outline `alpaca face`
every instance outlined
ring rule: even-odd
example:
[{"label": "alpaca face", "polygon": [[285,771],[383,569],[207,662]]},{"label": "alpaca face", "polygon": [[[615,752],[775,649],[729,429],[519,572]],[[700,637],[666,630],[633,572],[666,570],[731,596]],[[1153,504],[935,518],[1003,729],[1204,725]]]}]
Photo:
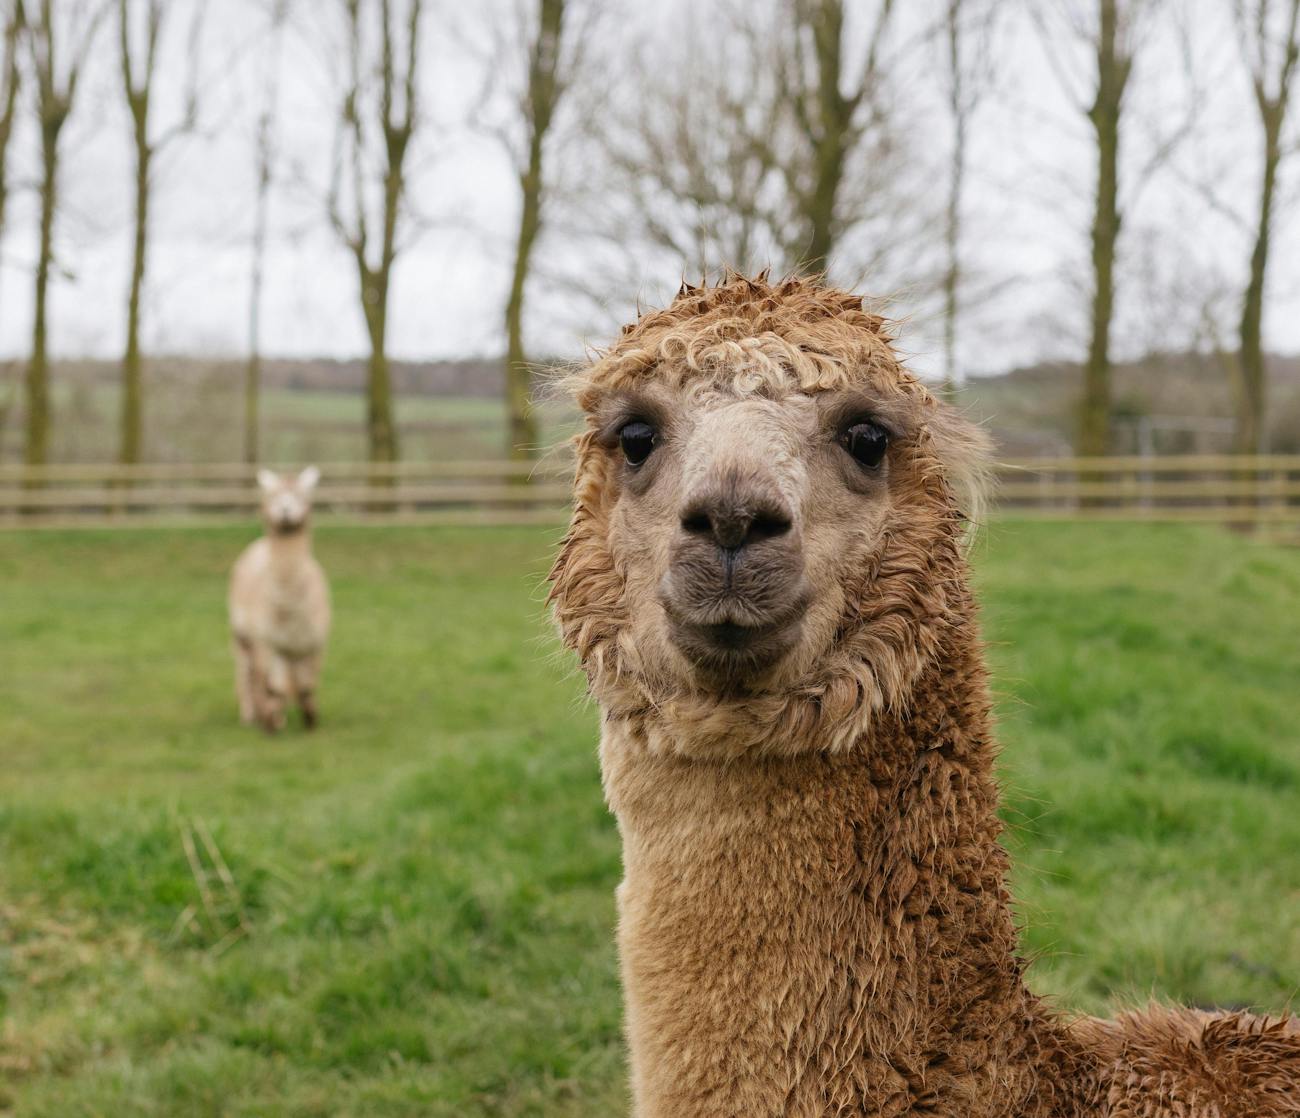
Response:
[{"label": "alpaca face", "polygon": [[849,748],[878,711],[903,703],[932,655],[954,600],[963,596],[962,521],[977,497],[988,441],[901,367],[882,319],[864,310],[861,298],[800,277],[776,283],[732,275],[715,287],[685,288],[670,306],[644,315],[590,366],[568,378],[588,422],[577,442],[574,517],[551,573],[551,601],[565,641],[576,651],[607,717],[620,720],[654,747],[698,757],[729,757]]},{"label": "alpaca face", "polygon": [[718,387],[681,396],[650,384],[635,393],[617,394],[601,404],[598,441],[609,458],[619,491],[608,538],[614,563],[624,574],[629,601],[627,645],[636,649],[646,672],[698,687],[726,691],[779,683],[808,669],[834,639],[854,574],[870,567],[880,551],[891,504],[888,408],[860,392],[745,394]]},{"label": "alpaca face", "polygon": [[314,466],[308,466],[295,477],[284,477],[268,469],[259,469],[257,477],[262,496],[261,514],[268,533],[278,535],[290,535],[302,530],[308,521],[313,491],[319,479],[319,470]]}]

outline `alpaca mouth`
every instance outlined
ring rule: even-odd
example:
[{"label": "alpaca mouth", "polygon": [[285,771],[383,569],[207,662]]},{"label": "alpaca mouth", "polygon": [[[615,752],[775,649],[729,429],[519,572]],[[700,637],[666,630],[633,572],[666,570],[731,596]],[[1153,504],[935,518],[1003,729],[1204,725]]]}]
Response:
[{"label": "alpaca mouth", "polygon": [[785,656],[797,641],[809,600],[806,594],[796,593],[782,609],[765,617],[755,616],[753,608],[742,602],[720,603],[713,609],[681,609],[667,601],[663,602],[669,625],[669,636],[676,648],[699,672],[728,680],[751,677],[771,668]]},{"label": "alpaca mouth", "polygon": [[716,624],[700,626],[697,631],[717,648],[741,652],[768,634],[769,626],[750,626],[732,622],[723,622]]},{"label": "alpaca mouth", "polygon": [[752,677],[775,666],[793,646],[797,638],[799,625],[798,620],[777,625],[743,625],[732,622],[712,624],[692,624],[688,622],[670,621],[670,635],[679,652],[704,676],[728,680]]}]

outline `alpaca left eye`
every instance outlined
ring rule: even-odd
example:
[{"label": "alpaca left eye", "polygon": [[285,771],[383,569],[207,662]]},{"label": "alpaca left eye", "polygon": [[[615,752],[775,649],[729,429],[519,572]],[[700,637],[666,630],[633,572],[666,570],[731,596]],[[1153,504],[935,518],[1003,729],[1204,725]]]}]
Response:
[{"label": "alpaca left eye", "polygon": [[844,449],[860,464],[869,469],[877,469],[883,460],[888,446],[888,433],[877,424],[867,421],[860,421],[852,424],[843,431],[839,440]]},{"label": "alpaca left eye", "polygon": [[654,428],[644,421],[636,420],[624,425],[619,432],[620,445],[628,464],[635,466],[640,465],[647,459],[654,448],[656,440],[656,434]]}]

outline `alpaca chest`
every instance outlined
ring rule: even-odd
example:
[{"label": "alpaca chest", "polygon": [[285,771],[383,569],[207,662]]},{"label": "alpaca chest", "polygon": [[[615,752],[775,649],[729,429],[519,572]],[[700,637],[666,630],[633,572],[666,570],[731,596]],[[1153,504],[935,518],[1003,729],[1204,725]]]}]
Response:
[{"label": "alpaca chest", "polygon": [[297,657],[309,655],[319,650],[324,642],[323,626],[304,587],[293,583],[272,583],[266,598],[262,623],[263,637],[268,644],[283,655]]},{"label": "alpaca chest", "polygon": [[[915,807],[876,787],[862,772],[816,760],[746,770],[743,779],[729,766],[690,767],[671,761],[606,757],[606,785],[624,837],[625,879],[619,891],[619,935],[639,1118],[652,1115],[773,1116],[960,1114],[967,1118],[1008,1114],[1005,1101],[1029,1090],[1030,1081],[1013,1059],[1019,1003],[1016,965],[994,965],[988,947],[1014,934],[998,908],[1000,863],[977,858],[968,836],[912,827]],[[950,862],[937,851],[962,851]]]}]

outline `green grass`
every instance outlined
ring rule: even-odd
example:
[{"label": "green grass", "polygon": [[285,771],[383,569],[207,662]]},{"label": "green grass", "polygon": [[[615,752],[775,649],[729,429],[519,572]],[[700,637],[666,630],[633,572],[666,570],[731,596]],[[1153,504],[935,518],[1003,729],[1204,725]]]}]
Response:
[{"label": "green grass", "polygon": [[[337,623],[323,690],[323,728],[269,739],[236,726],[223,617],[224,574],[246,531],[0,534],[0,1113],[67,1118],[96,1115],[606,1116],[625,1112],[612,891],[620,872],[617,833],[602,804],[595,754],[596,717],[548,634],[539,587],[555,532],[328,529],[316,548],[333,577]],[[1300,651],[1300,553],[1248,544],[1210,528],[1004,524],[975,549],[1001,712],[1010,843],[1035,984],[1070,1008],[1098,1010],[1155,995],[1204,1004],[1288,1005],[1300,980]],[[207,910],[181,836],[185,835],[209,878]],[[204,830],[228,867],[239,900],[219,878]],[[241,907],[250,933],[232,940]]]}]

